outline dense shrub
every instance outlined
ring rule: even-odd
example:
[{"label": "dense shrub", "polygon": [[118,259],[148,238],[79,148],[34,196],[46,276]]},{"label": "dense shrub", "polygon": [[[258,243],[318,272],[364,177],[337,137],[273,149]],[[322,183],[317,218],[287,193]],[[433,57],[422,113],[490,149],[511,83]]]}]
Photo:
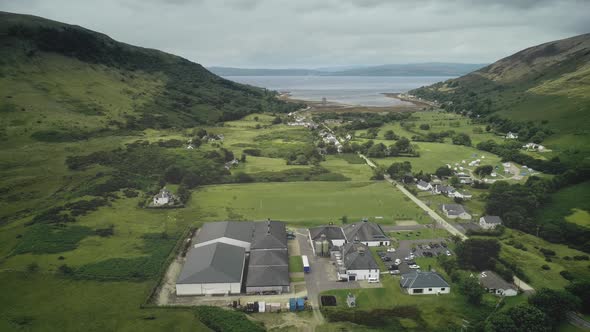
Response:
[{"label": "dense shrub", "polygon": [[93,230],[87,227],[79,226],[51,225],[45,224],[38,224],[29,227],[12,252],[14,255],[27,253],[40,254],[50,254],[68,251],[76,249],[81,240],[88,236],[94,235]]},{"label": "dense shrub", "polygon": [[257,323],[251,320],[243,313],[234,311],[230,309],[226,309],[218,307],[208,306],[199,306],[194,309],[196,317],[204,324],[213,331],[220,332],[242,331],[255,332],[261,332],[266,331],[261,323]]}]

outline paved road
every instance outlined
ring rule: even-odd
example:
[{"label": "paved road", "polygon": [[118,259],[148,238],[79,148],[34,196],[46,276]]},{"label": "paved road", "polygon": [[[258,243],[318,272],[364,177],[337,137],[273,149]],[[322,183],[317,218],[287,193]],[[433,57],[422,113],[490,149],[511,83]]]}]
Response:
[{"label": "paved road", "polygon": [[585,319],[581,317],[577,314],[573,312],[569,312],[567,315],[568,320],[571,324],[580,328],[584,330],[590,330],[590,322],[586,321]]},{"label": "paved road", "polygon": [[[430,208],[423,202],[416,197],[402,186],[393,180],[389,175],[385,175],[385,180],[393,185],[403,193],[415,203],[422,209],[432,218],[439,224],[452,234],[460,237],[464,240],[467,239],[467,236],[461,232],[441,217],[434,211]],[[375,168],[376,166],[370,159],[361,154],[358,155],[363,158],[370,167]]]}]

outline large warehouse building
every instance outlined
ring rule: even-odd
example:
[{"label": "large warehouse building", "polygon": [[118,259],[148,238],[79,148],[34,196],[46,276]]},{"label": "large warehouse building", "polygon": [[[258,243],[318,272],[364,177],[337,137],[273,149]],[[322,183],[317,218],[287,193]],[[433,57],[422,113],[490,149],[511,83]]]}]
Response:
[{"label": "large warehouse building", "polygon": [[199,231],[193,240],[193,246],[187,255],[184,265],[176,285],[177,295],[235,294],[240,293],[244,290],[248,293],[278,293],[289,292],[290,286],[288,263],[287,236],[285,224],[281,222],[268,220],[263,222],[237,222],[229,221],[205,223]]}]

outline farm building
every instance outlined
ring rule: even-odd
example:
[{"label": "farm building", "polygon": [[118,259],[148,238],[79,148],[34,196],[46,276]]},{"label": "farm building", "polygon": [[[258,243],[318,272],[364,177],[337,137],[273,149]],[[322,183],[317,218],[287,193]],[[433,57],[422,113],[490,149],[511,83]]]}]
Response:
[{"label": "farm building", "polygon": [[492,216],[486,215],[488,216],[484,216],[479,219],[479,224],[481,228],[486,229],[493,229],[502,224],[502,219],[498,216]]},{"label": "farm building", "polygon": [[169,204],[172,201],[173,197],[172,193],[167,189],[165,188],[166,187],[162,188],[158,194],[153,197],[153,205],[156,206],[161,206]]},{"label": "farm building", "polygon": [[246,254],[243,247],[222,243],[214,243],[196,248],[192,248],[187,254],[186,261],[176,283],[176,292],[178,296],[187,295],[228,294],[236,294],[240,293],[244,269]]},{"label": "farm building", "polygon": [[[229,221],[205,223],[193,240],[194,244],[188,255],[180,276],[177,281],[177,295],[231,294],[240,293],[242,284],[245,284],[246,292],[250,293],[273,292],[277,293],[288,292],[290,287],[289,280],[287,238],[285,225],[281,222],[268,220],[263,222],[235,222]],[[237,274],[238,264],[241,271],[239,277]],[[241,265],[237,262],[243,258]],[[228,258],[230,252],[233,258]],[[243,271],[247,272],[244,276]]]},{"label": "farm building", "polygon": [[454,219],[458,218],[468,220],[466,219],[471,219],[471,215],[467,213],[462,205],[458,204],[442,204],[442,209],[445,214],[448,218]]},{"label": "farm building", "polygon": [[411,295],[422,294],[445,294],[450,293],[450,286],[437,272],[423,272],[416,271],[401,275],[400,284],[401,288]]},{"label": "farm building", "polygon": [[246,293],[261,293],[272,292],[280,294],[284,292],[289,292],[290,284],[288,266],[288,253],[286,249],[274,249],[270,250],[254,250],[250,253],[246,285]]},{"label": "farm building", "polygon": [[327,226],[321,226],[308,229],[308,236],[311,244],[316,242],[314,241],[320,241],[324,238],[329,241],[332,246],[340,247],[345,243],[346,239],[342,228],[338,226],[329,225]]},{"label": "farm building", "polygon": [[356,243],[347,243],[341,247],[342,265],[338,267],[338,279],[351,281],[360,280],[366,280],[370,278],[374,278],[378,280],[380,275],[379,267],[367,245],[358,242]]},{"label": "farm building", "polygon": [[391,241],[386,235],[378,224],[372,223],[365,221],[364,221],[346,225],[343,229],[347,242],[358,241],[368,246],[389,246]]},{"label": "farm building", "polygon": [[249,222],[245,221],[241,222],[233,221],[222,221],[220,222],[212,222],[204,223],[202,227],[199,230],[194,240],[194,247],[197,247],[219,242],[239,246],[244,248],[249,253],[252,241],[254,222]]},{"label": "farm building", "polygon": [[478,278],[481,285],[489,292],[499,296],[517,296],[518,292],[515,286],[509,283],[503,279],[495,273],[491,271],[484,271],[479,274]]}]

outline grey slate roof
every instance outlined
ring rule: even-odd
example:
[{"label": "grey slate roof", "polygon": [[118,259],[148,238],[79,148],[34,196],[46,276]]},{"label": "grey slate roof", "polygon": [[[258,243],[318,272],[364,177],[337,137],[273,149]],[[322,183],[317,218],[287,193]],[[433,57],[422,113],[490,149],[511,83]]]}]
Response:
[{"label": "grey slate roof", "polygon": [[478,278],[483,287],[490,289],[501,289],[505,290],[508,289],[512,289],[516,290],[516,287],[512,285],[503,279],[495,273],[491,271],[482,271],[478,276]]},{"label": "grey slate roof", "polygon": [[331,240],[336,240],[345,239],[344,233],[341,227],[329,225],[330,226],[322,226],[309,229],[310,235],[312,240],[320,239],[322,235],[326,235],[326,239]]},{"label": "grey slate roof", "polygon": [[344,265],[347,270],[357,270],[376,269],[380,269],[372,254],[368,246],[361,243],[345,243],[342,248],[342,254]]},{"label": "grey slate roof", "polygon": [[225,237],[238,240],[245,242],[251,242],[253,233],[254,223],[245,221],[241,222],[233,221],[222,221],[220,222],[210,222],[203,224],[196,237],[193,243],[200,243]]},{"label": "grey slate roof", "polygon": [[400,286],[404,288],[429,288],[450,287],[448,283],[436,272],[421,272],[416,271],[401,275]]},{"label": "grey slate roof", "polygon": [[275,221],[266,221],[264,222],[258,222],[254,223],[254,233],[252,241],[251,250],[260,249],[283,249],[287,248],[287,238],[285,225],[283,222]]},{"label": "grey slate roof", "polygon": [[281,286],[288,286],[290,283],[288,266],[250,266],[248,270],[246,285],[248,287],[258,287]]},{"label": "grey slate roof", "polygon": [[390,240],[385,234],[379,225],[374,223],[366,222],[356,222],[358,223],[351,224],[344,227],[343,230],[346,236],[347,241],[351,242],[358,238],[359,241],[386,241]]},{"label": "grey slate roof", "polygon": [[210,283],[230,283],[241,282],[242,273],[244,268],[245,252],[244,248],[223,243],[215,243],[196,248],[192,248],[188,253],[184,266],[177,280],[177,284]]},{"label": "grey slate roof", "polygon": [[422,187],[426,187],[430,184],[429,183],[422,180],[419,180],[417,183],[417,185]]},{"label": "grey slate roof", "polygon": [[256,266],[288,266],[288,254],[287,250],[279,249],[275,250],[255,250],[250,253],[249,260],[249,267]]},{"label": "grey slate roof", "polygon": [[487,215],[483,217],[482,217],[486,223],[491,224],[502,224],[502,221],[500,217],[498,216],[491,216]]},{"label": "grey slate roof", "polygon": [[463,206],[459,204],[443,204],[443,210],[444,210],[450,215],[459,215],[466,212]]}]

